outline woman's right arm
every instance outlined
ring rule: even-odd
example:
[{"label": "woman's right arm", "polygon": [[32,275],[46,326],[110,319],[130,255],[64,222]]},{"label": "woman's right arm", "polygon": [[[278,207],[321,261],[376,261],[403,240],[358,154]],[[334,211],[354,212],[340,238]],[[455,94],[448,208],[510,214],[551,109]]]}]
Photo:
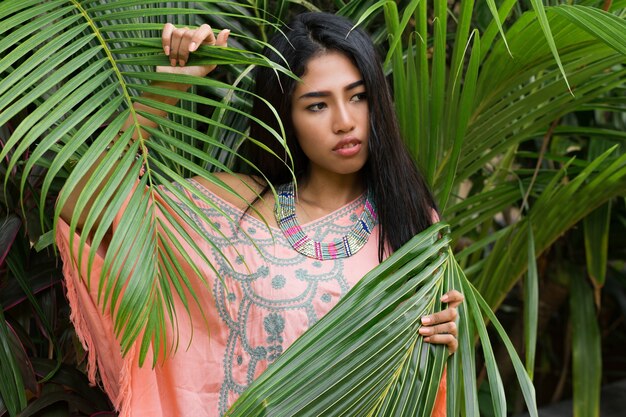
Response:
[{"label": "woman's right arm", "polygon": [[[168,22],[164,27],[162,34],[162,43],[165,54],[169,56],[171,66],[157,67],[157,72],[161,72],[190,75],[203,77],[210,73],[216,66],[212,65],[194,66],[185,66],[191,53],[195,51],[202,44],[209,45],[226,46],[230,31],[226,29],[221,31],[216,37],[209,25],[205,24],[196,29],[178,28]],[[72,219],[77,201],[80,195],[100,161],[101,157],[75,187],[61,210],[61,217],[65,222],[70,223]],[[82,229],[90,208],[106,181],[100,181],[101,186],[95,189],[84,211],[79,214],[78,229]],[[155,82],[151,85],[161,88],[172,90],[187,91],[191,86],[179,83]],[[159,101],[166,104],[175,105],[179,99],[146,92],[143,97]],[[162,117],[166,117],[166,112],[149,107],[140,103],[133,103],[134,109]],[[158,123],[136,114],[139,126],[156,128]],[[130,115],[121,129],[125,131],[134,126],[134,118]],[[139,132],[135,131],[132,136],[135,141],[139,136]],[[143,138],[150,136],[142,129],[141,134]]]}]

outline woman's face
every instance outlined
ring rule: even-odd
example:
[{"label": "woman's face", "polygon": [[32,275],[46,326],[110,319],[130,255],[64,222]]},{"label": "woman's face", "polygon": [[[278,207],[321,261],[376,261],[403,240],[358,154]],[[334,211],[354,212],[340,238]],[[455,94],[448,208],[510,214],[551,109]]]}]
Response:
[{"label": "woman's face", "polygon": [[309,176],[335,174],[346,175],[358,173],[364,165],[368,156],[369,114],[366,92],[361,73],[346,56],[341,53],[333,51],[310,59],[301,80],[296,86],[292,99],[292,121],[299,144],[309,160]]}]

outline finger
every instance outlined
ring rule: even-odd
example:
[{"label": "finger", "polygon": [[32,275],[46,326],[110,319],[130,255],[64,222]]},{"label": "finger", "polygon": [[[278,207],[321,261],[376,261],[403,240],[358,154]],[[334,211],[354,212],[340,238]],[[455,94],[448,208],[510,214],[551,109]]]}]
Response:
[{"label": "finger", "polygon": [[189,44],[188,51],[192,52],[197,50],[198,46],[206,41],[209,44],[215,44],[215,37],[211,28],[208,24],[202,24],[198,29],[193,32],[193,35]]},{"label": "finger", "polygon": [[223,29],[218,35],[216,41],[216,46],[220,46],[224,47],[227,46],[227,41],[230,34],[230,30],[228,29]]},{"label": "finger", "polygon": [[428,343],[435,344],[447,345],[448,349],[451,354],[456,352],[458,348],[458,341],[453,335],[447,334],[437,334],[439,335],[429,336],[424,338],[424,341]]},{"label": "finger", "polygon": [[172,66],[176,66],[180,58],[180,46],[184,35],[186,31],[186,28],[176,28],[173,32],[171,42],[170,61]]},{"label": "finger", "polygon": [[452,321],[448,322],[434,326],[424,326],[420,327],[419,332],[421,335],[428,336],[439,334],[450,334],[456,337],[457,335],[457,327],[456,322]]},{"label": "finger", "polygon": [[190,52],[190,46],[193,41],[193,37],[195,33],[195,30],[191,30],[186,27],[182,36],[178,51],[178,63],[181,67],[185,65],[188,61]]},{"label": "finger", "polygon": [[445,294],[441,297],[441,301],[449,304],[449,307],[457,307],[464,301],[464,297],[463,294],[456,290],[451,290]]},{"label": "finger", "polygon": [[423,325],[427,325],[428,326],[448,322],[455,321],[458,315],[457,309],[451,307],[431,315],[425,316],[421,319]]},{"label": "finger", "polygon": [[175,29],[174,25],[170,23],[166,23],[164,26],[162,33],[162,44],[164,51],[165,55],[169,56],[170,55],[171,43],[171,38],[172,34]]}]

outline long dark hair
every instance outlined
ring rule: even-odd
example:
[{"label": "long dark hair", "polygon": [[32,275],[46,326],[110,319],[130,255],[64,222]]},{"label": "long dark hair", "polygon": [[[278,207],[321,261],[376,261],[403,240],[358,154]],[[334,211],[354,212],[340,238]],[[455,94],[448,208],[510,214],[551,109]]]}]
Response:
[{"label": "long dark hair", "polygon": [[[386,247],[396,250],[416,234],[431,225],[435,203],[423,177],[419,172],[401,137],[388,84],[381,67],[380,61],[370,37],[358,28],[353,30],[352,22],[337,15],[313,12],[299,15],[272,38],[263,53],[269,59],[288,68],[298,76],[302,76],[310,59],[330,51],[337,51],[347,56],[361,72],[367,93],[370,127],[368,160],[362,170],[365,184],[373,194],[380,226],[379,251],[379,261],[384,258]],[[296,177],[300,179],[306,173],[308,161],[296,138],[291,118],[291,99],[297,80],[266,67],[258,67],[256,71],[255,94],[267,100],[279,113],[286,133],[287,144],[291,154]],[[264,127],[252,122],[250,136],[272,149],[276,155],[261,150],[250,142],[245,143],[242,152],[274,185],[291,181],[292,176],[284,159],[285,152],[274,136]],[[279,125],[274,114],[263,100],[254,98],[252,114],[279,132]]]}]

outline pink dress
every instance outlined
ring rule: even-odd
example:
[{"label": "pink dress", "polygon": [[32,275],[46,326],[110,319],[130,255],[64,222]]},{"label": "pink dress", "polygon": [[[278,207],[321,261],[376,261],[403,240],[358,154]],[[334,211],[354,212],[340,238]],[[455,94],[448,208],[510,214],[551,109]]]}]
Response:
[{"label": "pink dress", "polygon": [[[289,345],[332,308],[345,293],[366,273],[378,264],[378,225],[367,242],[354,256],[342,259],[320,261],[306,257],[293,250],[279,229],[271,228],[211,193],[196,181],[190,180],[215,206],[194,198],[197,205],[214,223],[215,228],[197,219],[197,224],[226,255],[225,260],[191,228],[186,228],[223,279],[218,278],[210,265],[189,251],[190,256],[203,275],[199,278],[190,267],[184,268],[205,315],[205,321],[198,306],[191,302],[190,319],[180,301],[176,299],[178,339],[168,334],[168,341],[178,347],[165,358],[158,358],[154,369],[150,354],[141,368],[138,363],[139,345],[133,346],[128,354],[122,357],[108,309],[102,310],[97,302],[97,286],[93,281],[89,287],[86,267],[76,266],[79,238],[75,236],[71,251],[68,225],[61,222],[58,228],[57,241],[64,263],[64,271],[73,320],[78,334],[88,354],[88,377],[95,384],[97,369],[103,387],[121,416],[171,417],[175,416],[220,417],[250,383],[264,371]],[[346,234],[363,210],[364,196],[328,215],[302,227],[313,240],[326,241]],[[91,277],[99,277],[103,257],[96,257]],[[244,233],[256,240],[256,249]],[[445,412],[445,402],[435,408]],[[438,402],[445,401],[445,395],[439,395]],[[165,201],[159,202],[173,213]],[[235,219],[234,225],[225,216]]]}]

